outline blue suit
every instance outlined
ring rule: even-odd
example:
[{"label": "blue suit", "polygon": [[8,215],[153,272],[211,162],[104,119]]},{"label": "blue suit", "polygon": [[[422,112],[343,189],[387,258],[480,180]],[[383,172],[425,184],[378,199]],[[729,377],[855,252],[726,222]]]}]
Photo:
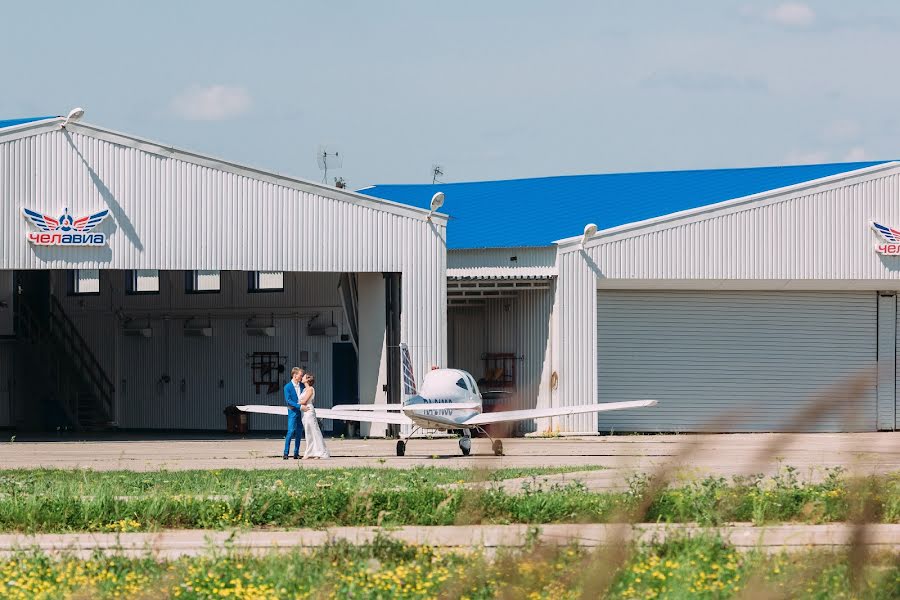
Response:
[{"label": "blue suit", "polygon": [[[299,397],[292,381],[289,381],[284,388],[285,403],[289,407],[288,412],[288,426],[283,453],[286,457],[289,453],[292,439],[295,439],[295,456],[300,455],[300,447],[303,433],[301,405],[299,403]],[[301,383],[299,387],[301,392],[305,389],[305,385]]]}]

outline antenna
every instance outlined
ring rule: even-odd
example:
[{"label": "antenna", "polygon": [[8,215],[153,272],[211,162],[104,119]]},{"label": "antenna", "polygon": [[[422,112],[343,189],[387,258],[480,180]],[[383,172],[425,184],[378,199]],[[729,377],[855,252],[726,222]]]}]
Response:
[{"label": "antenna", "polygon": [[433,178],[432,185],[439,182],[444,183],[438,179],[444,175],[443,167],[438,164],[432,164],[432,172]]},{"label": "antenna", "polygon": [[327,183],[328,169],[338,169],[342,167],[343,159],[343,154],[337,148],[332,145],[319,145],[316,156],[319,169],[323,171],[323,183]]}]

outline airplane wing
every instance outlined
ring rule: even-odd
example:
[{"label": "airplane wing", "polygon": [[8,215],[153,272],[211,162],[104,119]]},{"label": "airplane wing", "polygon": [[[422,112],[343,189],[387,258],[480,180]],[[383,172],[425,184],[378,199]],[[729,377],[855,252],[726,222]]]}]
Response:
[{"label": "airplane wing", "polygon": [[400,405],[395,404],[389,405],[384,404],[378,405],[369,404],[361,405],[337,405],[331,408],[343,412],[354,411],[367,411],[371,412],[376,411],[421,411],[439,409],[475,409],[479,407],[479,403],[469,402],[459,402],[451,403],[428,403]]},{"label": "airplane wing", "polygon": [[[316,413],[318,418],[366,422],[397,424],[403,425],[412,424],[412,421],[403,414],[379,413],[342,411],[331,409],[316,409]],[[236,407],[243,412],[277,415],[287,416],[288,406],[258,405],[241,405]]]},{"label": "airplane wing", "polygon": [[409,425],[413,424],[412,420],[402,414],[398,414],[386,412],[341,411],[332,409],[318,409],[317,407],[316,412],[318,418],[365,422],[394,424],[403,425]]},{"label": "airplane wing", "polygon": [[403,410],[403,406],[399,404],[355,404],[349,405],[346,404],[333,406],[331,410],[344,411],[399,411]]},{"label": "airplane wing", "polygon": [[657,404],[657,400],[638,400],[636,401],[629,401],[549,408],[521,410],[502,411],[478,414],[465,421],[460,425],[479,425],[493,423],[518,421],[530,419],[596,412],[603,412],[652,406]]}]

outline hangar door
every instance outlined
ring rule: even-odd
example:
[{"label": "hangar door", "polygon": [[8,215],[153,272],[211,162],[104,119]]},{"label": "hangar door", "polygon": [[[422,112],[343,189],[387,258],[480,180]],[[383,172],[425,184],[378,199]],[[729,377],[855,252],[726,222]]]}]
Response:
[{"label": "hangar door", "polygon": [[[877,341],[877,293],[624,291],[604,290],[598,292],[598,381],[600,402],[645,398],[659,399],[657,408],[600,414],[599,431],[698,431],[708,421],[732,410],[736,415],[721,431],[772,431],[787,423],[790,415],[816,393],[875,364]],[[874,384],[856,399],[857,429],[876,430],[876,394]],[[798,431],[838,431],[847,429],[838,415],[815,423],[805,423]]]}]

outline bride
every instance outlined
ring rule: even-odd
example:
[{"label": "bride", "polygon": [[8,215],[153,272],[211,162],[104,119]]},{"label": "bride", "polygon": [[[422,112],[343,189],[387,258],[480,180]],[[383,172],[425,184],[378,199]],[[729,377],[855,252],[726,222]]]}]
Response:
[{"label": "bride", "polygon": [[306,386],[300,397],[300,403],[302,407],[302,421],[306,442],[306,447],[303,458],[331,458],[326,446],[317,420],[314,404],[315,394],[315,378],[313,374],[306,372],[301,381]]}]

